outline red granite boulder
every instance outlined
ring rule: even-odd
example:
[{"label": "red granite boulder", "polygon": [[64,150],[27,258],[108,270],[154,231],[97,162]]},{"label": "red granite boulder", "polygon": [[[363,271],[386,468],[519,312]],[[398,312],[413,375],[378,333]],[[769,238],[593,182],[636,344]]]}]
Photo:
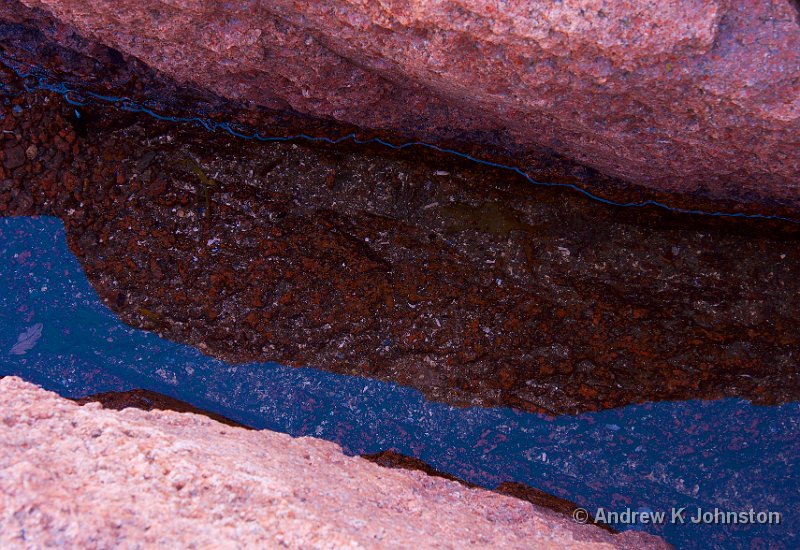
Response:
[{"label": "red granite boulder", "polygon": [[661,539],[635,531],[613,535],[593,525],[583,525],[530,503],[417,472],[385,469],[360,458],[345,456],[336,444],[310,438],[293,439],[289,435],[230,427],[200,415],[167,411],[103,410],[97,403],[81,407],[13,376],[0,380],[0,530],[0,548],[37,548],[55,546],[78,548],[154,547],[253,548],[389,548],[412,547],[437,548],[669,548]]},{"label": "red granite boulder", "polygon": [[701,0],[636,1],[576,0],[557,2],[470,0],[295,1],[291,0],[217,2],[209,0],[121,3],[110,0],[22,0],[75,26],[81,33],[133,55],[181,80],[198,84],[226,96],[276,107],[285,107],[370,128],[409,131],[424,137],[472,136],[477,141],[500,135],[510,153],[543,145],[609,175],[656,188],[740,200],[775,200],[797,206],[800,195],[800,20],[797,1]]}]

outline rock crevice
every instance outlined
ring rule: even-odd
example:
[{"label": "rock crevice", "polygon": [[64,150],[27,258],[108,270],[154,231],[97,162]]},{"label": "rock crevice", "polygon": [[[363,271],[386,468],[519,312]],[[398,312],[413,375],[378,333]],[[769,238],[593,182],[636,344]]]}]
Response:
[{"label": "rock crevice", "polygon": [[515,499],[416,472],[386,469],[359,458],[345,456],[336,444],[308,438],[297,439],[269,431],[256,432],[227,426],[200,415],[167,411],[103,410],[98,403],[80,406],[12,376],[0,381],[0,406],[3,437],[0,441],[0,546],[117,547],[121,544],[167,547],[210,546],[218,548],[264,547],[321,548],[406,547],[410,545],[432,548],[471,547],[528,548],[668,548],[659,538],[639,533],[612,535],[594,526],[577,525],[555,513]]},{"label": "rock crevice", "polygon": [[800,166],[800,29],[795,3],[783,0],[753,4],[744,0],[675,0],[659,2],[581,0],[561,3],[488,0],[349,2],[276,0],[268,3],[241,0],[223,5],[212,1],[139,2],[122,5],[106,0],[24,0],[24,4],[47,11],[89,38],[119,49],[182,81],[199,85],[223,96],[276,108],[289,106],[301,112],[379,130],[397,131],[425,138],[490,140],[500,131],[506,151],[522,156],[543,146],[612,176],[661,190],[749,202],[769,202],[798,207]]}]

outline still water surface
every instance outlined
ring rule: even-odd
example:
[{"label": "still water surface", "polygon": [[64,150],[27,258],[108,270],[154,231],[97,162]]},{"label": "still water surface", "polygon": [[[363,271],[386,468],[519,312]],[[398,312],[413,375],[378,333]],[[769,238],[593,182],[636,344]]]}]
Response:
[{"label": "still water surface", "polygon": [[[272,363],[233,365],[209,357],[194,349],[124,325],[99,299],[67,246],[63,226],[57,218],[0,218],[0,375],[16,375],[69,397],[142,388],[168,395],[251,426],[336,441],[350,454],[372,453],[392,448],[473,483],[493,487],[503,481],[518,481],[573,501],[595,514],[598,510],[667,513],[663,525],[613,525],[620,529],[636,528],[659,534],[679,548],[800,547],[800,403],[758,408],[740,400],[661,402],[574,416],[551,417],[498,408],[457,408],[427,401],[419,392],[402,386],[351,376],[336,375],[311,368],[290,368]],[[690,522],[698,507],[707,511],[780,512],[781,525],[697,525]],[[686,507],[686,524],[671,523],[671,509]]]}]

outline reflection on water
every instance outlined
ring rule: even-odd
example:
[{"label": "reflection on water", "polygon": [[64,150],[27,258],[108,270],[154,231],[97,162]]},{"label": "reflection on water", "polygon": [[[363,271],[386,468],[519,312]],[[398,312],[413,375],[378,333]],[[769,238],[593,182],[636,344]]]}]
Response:
[{"label": "reflection on water", "polygon": [[417,391],[393,384],[271,364],[232,365],[207,357],[198,351],[125,326],[99,300],[67,246],[61,221],[46,217],[0,219],[0,275],[5,284],[0,295],[0,375],[17,375],[72,398],[99,392],[143,388],[169,395],[251,426],[336,441],[352,454],[372,453],[391,448],[423,460],[435,468],[490,488],[507,479],[522,482],[578,503],[593,512],[601,506],[609,510],[669,511],[673,507],[720,509],[728,511],[778,511],[784,518],[779,526],[725,526],[678,524],[615,527],[640,528],[662,535],[679,547],[735,546],[740,545],[798,547],[797,529],[800,519],[800,445],[800,404],[758,408],[739,400],[647,404],[577,416],[548,417],[504,409],[459,409],[426,401]]}]

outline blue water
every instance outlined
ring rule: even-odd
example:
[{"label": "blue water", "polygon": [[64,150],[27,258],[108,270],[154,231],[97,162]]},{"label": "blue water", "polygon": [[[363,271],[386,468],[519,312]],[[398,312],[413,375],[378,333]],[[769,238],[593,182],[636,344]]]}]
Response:
[{"label": "blue water", "polygon": [[[271,363],[232,365],[206,356],[194,349],[124,325],[99,299],[66,244],[64,228],[58,218],[0,218],[0,276],[4,284],[0,293],[0,375],[17,375],[66,396],[75,397],[105,391],[143,388],[163,393],[252,426],[335,441],[351,454],[370,453],[392,448],[467,480],[490,488],[505,480],[519,481],[569,499],[595,513],[599,506],[611,511],[667,511],[674,507],[687,507],[687,524],[615,525],[619,529],[638,528],[662,535],[679,548],[800,547],[800,475],[800,403],[760,408],[738,400],[669,402],[641,405],[577,416],[551,417],[498,408],[456,408],[426,401],[419,392],[402,386],[355,377],[337,375],[310,368],[294,369]],[[731,511],[772,511],[782,513],[781,525],[691,525],[689,515],[698,507]],[[11,354],[20,334],[41,322],[42,334],[23,355]]]}]

